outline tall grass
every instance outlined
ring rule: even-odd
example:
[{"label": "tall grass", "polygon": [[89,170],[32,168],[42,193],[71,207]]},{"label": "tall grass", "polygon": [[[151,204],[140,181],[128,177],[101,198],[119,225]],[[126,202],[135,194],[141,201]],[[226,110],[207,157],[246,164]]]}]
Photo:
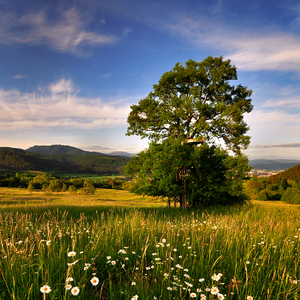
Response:
[{"label": "tall grass", "polygon": [[[137,208],[99,207],[93,213],[82,206],[68,210],[49,210],[42,213],[6,211],[0,213],[0,299],[132,299],[206,299],[272,299],[298,299],[300,292],[299,247],[300,226],[299,222],[300,212],[298,207],[282,206],[273,206],[248,205],[241,207],[217,208],[184,211],[164,208]],[[41,293],[40,288],[46,285],[52,290],[48,293]],[[77,296],[71,287],[77,287]]]}]

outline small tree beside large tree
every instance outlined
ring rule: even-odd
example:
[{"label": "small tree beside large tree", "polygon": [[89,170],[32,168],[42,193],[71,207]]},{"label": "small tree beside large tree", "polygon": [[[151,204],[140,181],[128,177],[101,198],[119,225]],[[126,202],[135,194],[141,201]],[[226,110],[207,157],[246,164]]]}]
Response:
[{"label": "small tree beside large tree", "polygon": [[[243,200],[242,182],[249,168],[247,159],[240,150],[246,149],[250,141],[250,137],[245,134],[249,128],[243,119],[243,115],[252,111],[251,97],[252,91],[241,85],[233,86],[230,81],[237,80],[236,67],[222,57],[209,57],[199,62],[188,60],[184,65],[177,63],[171,71],[163,74],[157,85],[153,85],[153,91],[136,105],[132,105],[128,120],[129,126],[126,135],[138,135],[151,141],[148,149],[143,151],[130,161],[126,167],[126,174],[134,177],[135,183],[133,189],[136,193],[165,197],[170,201],[179,202],[181,207],[204,205],[235,203]],[[227,154],[230,149],[231,155]]]}]

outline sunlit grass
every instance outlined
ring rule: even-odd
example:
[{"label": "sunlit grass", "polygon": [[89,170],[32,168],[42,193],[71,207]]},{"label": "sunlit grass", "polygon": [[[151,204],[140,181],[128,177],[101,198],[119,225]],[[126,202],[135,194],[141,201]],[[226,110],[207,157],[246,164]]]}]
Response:
[{"label": "sunlit grass", "polygon": [[[10,196],[7,190],[0,190],[1,202],[26,197],[36,197],[52,199],[51,203],[42,203],[36,207],[36,202],[12,205],[6,204],[0,214],[0,299],[129,299],[224,299],[297,299],[300,295],[299,245],[300,227],[300,213],[299,206],[283,205],[271,205],[267,203],[251,204],[241,207],[222,207],[182,211],[178,209],[167,209],[164,202],[157,202],[162,207],[138,206],[138,200],[148,203],[149,198],[141,198],[123,191],[100,190],[93,196],[85,198],[60,193],[48,195],[40,193],[27,194],[19,190],[13,190]],[[107,202],[99,199],[112,199],[113,205],[106,206]],[[131,201],[137,203],[130,207]]]}]

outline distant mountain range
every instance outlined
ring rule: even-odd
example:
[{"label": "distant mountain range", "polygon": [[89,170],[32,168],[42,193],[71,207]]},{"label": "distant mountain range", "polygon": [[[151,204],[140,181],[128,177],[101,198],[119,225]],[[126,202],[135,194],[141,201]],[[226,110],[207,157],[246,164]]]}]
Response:
[{"label": "distant mountain range", "polygon": [[273,171],[285,170],[300,164],[300,160],[280,159],[254,159],[249,161],[250,166],[254,168],[254,169],[258,169],[270,171],[275,170]]},{"label": "distant mountain range", "polygon": [[94,152],[85,151],[74,147],[62,145],[53,145],[51,146],[35,146],[26,150],[4,147],[0,147],[0,172],[6,172],[29,171],[29,170],[36,171],[50,172],[79,173],[110,174],[121,174],[125,173],[123,168],[130,159],[129,154],[125,152],[123,155],[112,155]]},{"label": "distant mountain range", "polygon": [[[124,167],[133,155],[125,152],[116,151],[109,154],[105,154],[98,152],[90,152],[66,145],[53,145],[49,146],[34,146],[27,149],[26,150],[6,147],[0,147],[0,172],[13,172],[35,170],[35,171],[52,172],[79,173],[110,174],[120,174],[124,173]],[[255,169],[261,169],[269,171],[276,170],[286,170],[300,164],[300,160],[276,159],[269,160],[267,159],[253,159],[249,164]]]},{"label": "distant mountain range", "polygon": [[134,156],[134,154],[126,153],[128,152],[119,151],[115,151],[108,154],[104,154],[100,152],[93,152],[82,150],[78,148],[66,145],[59,145],[43,146],[39,146],[35,145],[35,146],[28,148],[26,151],[43,154],[60,154],[81,155],[101,155],[105,156],[109,155],[118,156],[130,157]]}]

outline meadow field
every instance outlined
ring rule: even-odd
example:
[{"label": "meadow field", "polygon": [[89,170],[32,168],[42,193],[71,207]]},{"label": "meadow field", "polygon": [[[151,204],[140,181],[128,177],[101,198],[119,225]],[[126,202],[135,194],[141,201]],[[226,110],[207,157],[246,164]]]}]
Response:
[{"label": "meadow field", "polygon": [[207,208],[183,211],[179,209],[167,208],[165,202],[148,197],[136,196],[125,191],[97,189],[95,195],[72,195],[68,193],[58,193],[28,192],[28,190],[0,188],[0,300],[13,299],[17,300],[54,299],[136,299],[140,300],[153,299],[241,299],[245,300],[286,299],[299,299],[300,295],[299,243],[300,229],[300,206],[273,202],[253,201],[243,206]]}]

